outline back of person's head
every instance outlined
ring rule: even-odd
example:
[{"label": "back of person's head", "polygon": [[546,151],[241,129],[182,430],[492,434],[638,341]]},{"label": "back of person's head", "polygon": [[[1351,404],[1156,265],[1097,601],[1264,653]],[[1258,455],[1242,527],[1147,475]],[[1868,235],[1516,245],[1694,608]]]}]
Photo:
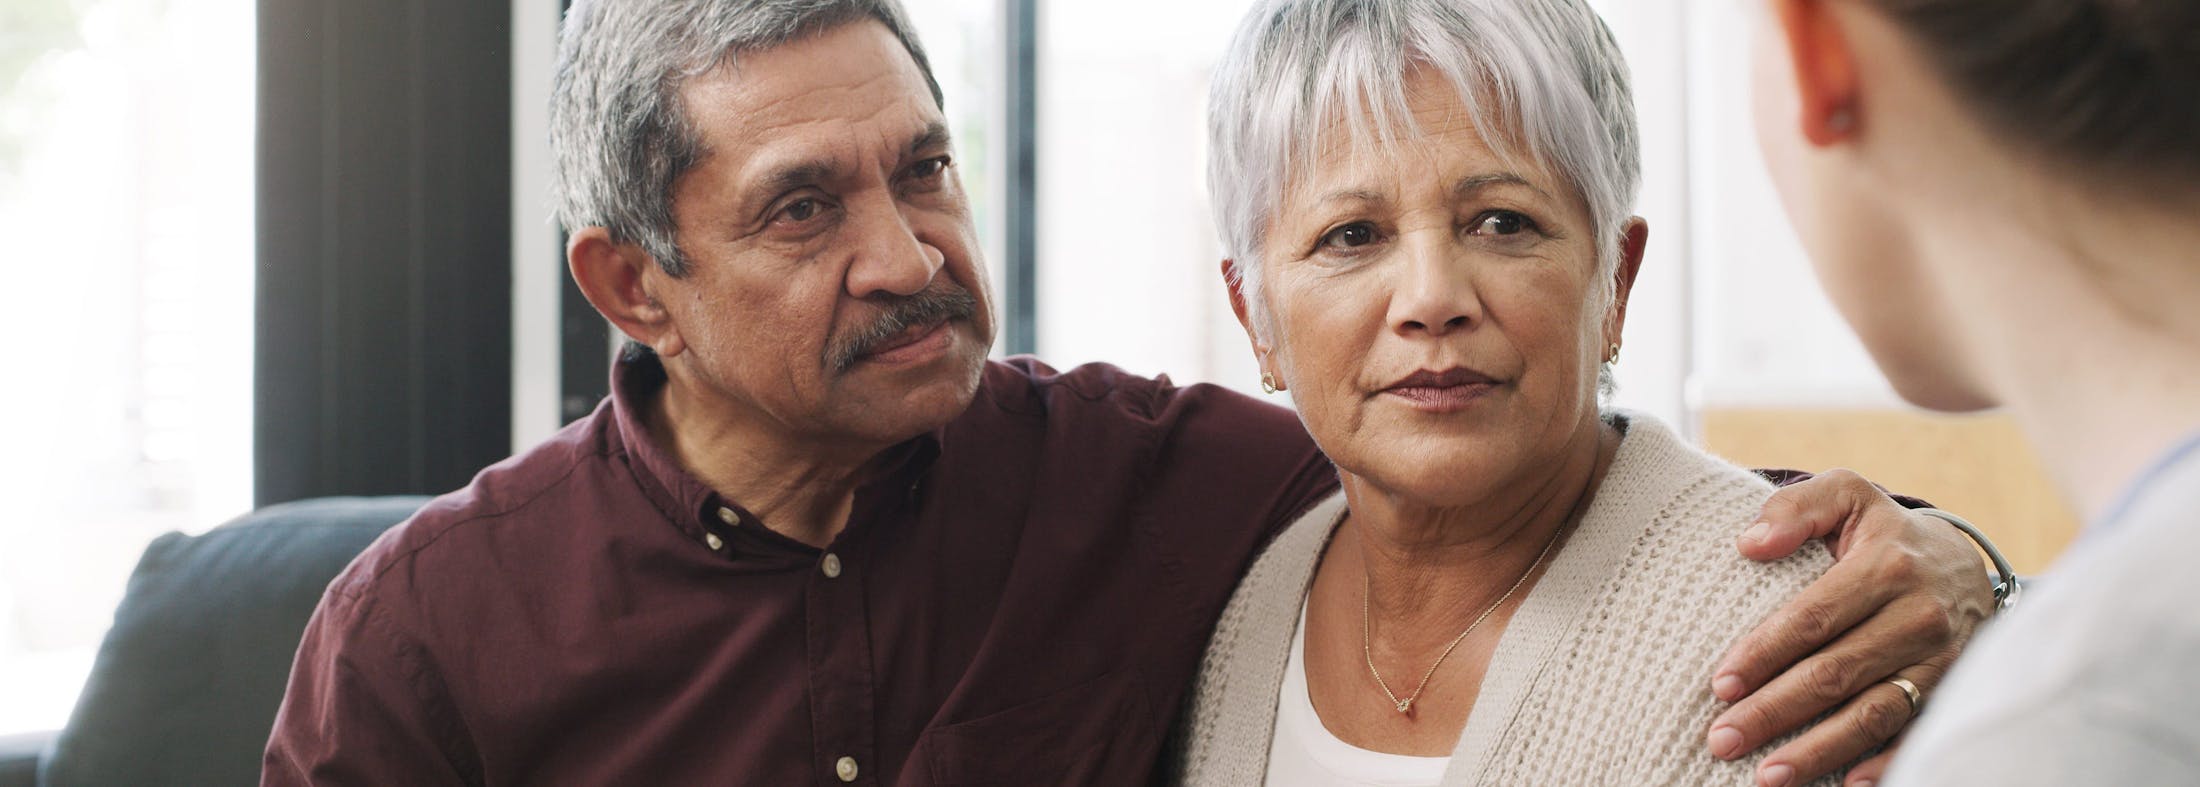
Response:
[{"label": "back of person's head", "polygon": [[2200,184],[2200,0],[1866,0],[1905,33],[1987,129],[2025,151],[2059,162],[2089,167],[2112,183],[2191,190]]}]

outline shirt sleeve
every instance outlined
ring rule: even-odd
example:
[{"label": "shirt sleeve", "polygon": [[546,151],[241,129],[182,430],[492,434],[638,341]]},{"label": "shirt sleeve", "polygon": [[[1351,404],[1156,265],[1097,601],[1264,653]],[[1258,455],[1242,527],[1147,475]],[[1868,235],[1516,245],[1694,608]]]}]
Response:
[{"label": "shirt sleeve", "polygon": [[1335,493],[1339,486],[1335,468],[1313,442],[1294,413],[1221,387],[1201,384],[1178,389],[1167,387],[1165,379],[1153,420],[1162,427],[1161,446],[1150,474],[1149,504],[1166,509],[1168,518],[1185,524],[1167,535],[1180,564],[1233,585],[1258,550],[1310,508]]},{"label": "shirt sleeve", "polygon": [[354,596],[332,587],[307,626],[263,761],[262,785],[457,785],[478,782],[462,764],[473,760],[461,750],[465,738],[438,680],[427,668],[418,645],[400,633],[370,592]]},{"label": "shirt sleeve", "polygon": [[1990,727],[1964,730],[1943,738],[1944,746],[1921,757],[1899,758],[1887,782],[1892,785],[1990,784],[2005,787],[2093,784],[2156,785],[2188,783],[2200,770],[2200,752],[2173,734],[2176,725],[2087,697],[2074,700],[2072,708],[2009,715],[1996,720]]}]

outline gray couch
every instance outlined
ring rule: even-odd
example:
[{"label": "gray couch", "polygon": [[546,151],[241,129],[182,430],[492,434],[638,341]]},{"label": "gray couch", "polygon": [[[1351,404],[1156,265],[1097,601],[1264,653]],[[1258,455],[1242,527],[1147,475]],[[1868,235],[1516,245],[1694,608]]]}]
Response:
[{"label": "gray couch", "polygon": [[0,787],[95,785],[247,785],[257,783],[261,755],[304,626],[329,581],[376,537],[427,502],[423,497],[324,498],[270,506],[196,536],[171,533],[154,540],[140,559],[67,726],[59,732],[0,738]]}]

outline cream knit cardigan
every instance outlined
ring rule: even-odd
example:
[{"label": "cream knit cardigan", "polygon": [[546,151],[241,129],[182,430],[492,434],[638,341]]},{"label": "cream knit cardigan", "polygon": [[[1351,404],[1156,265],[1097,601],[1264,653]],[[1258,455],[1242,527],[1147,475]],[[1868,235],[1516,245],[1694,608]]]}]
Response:
[{"label": "cream knit cardigan", "polygon": [[[1757,756],[1726,763],[1711,757],[1704,742],[1712,718],[1725,706],[1710,694],[1711,669],[1728,646],[1831,565],[1830,555],[1815,541],[1787,560],[1761,565],[1740,557],[1733,543],[1773,489],[1765,480],[1685,444],[1667,427],[1640,413],[1607,415],[1626,435],[1585,518],[1520,605],[1502,636],[1442,785],[1752,785]],[[1258,786],[1263,782],[1286,661],[1314,569],[1346,507],[1341,492],[1303,516],[1262,552],[1228,604],[1207,650],[1168,764],[1177,784]]]}]

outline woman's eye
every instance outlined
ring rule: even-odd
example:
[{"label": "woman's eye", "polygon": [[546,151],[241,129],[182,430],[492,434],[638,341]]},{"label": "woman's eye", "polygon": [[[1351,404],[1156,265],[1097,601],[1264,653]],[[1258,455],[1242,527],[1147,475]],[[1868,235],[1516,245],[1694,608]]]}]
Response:
[{"label": "woman's eye", "polygon": [[1354,223],[1332,230],[1323,236],[1321,243],[1324,247],[1341,248],[1353,248],[1365,246],[1375,242],[1376,236],[1374,228],[1366,223]]},{"label": "woman's eye", "polygon": [[1488,235],[1509,236],[1532,230],[1536,227],[1534,221],[1521,213],[1500,210],[1486,213],[1478,218],[1468,232],[1474,235]]}]

